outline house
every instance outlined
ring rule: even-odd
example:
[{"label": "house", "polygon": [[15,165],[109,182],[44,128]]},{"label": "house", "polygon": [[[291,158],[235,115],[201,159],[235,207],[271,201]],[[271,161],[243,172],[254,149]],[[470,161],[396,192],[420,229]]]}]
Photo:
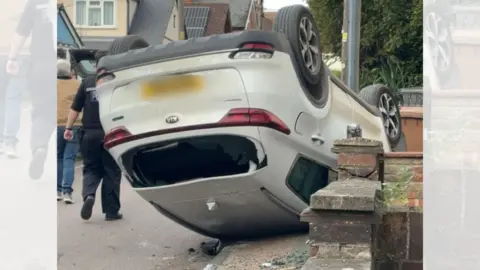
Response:
[{"label": "house", "polygon": [[229,4],[221,3],[186,3],[184,7],[185,15],[185,25],[187,34],[189,38],[193,38],[218,34],[228,33],[232,31],[232,27],[230,19]]},{"label": "house", "polygon": [[178,16],[179,10],[178,0],[164,0],[160,1],[156,0],[57,0],[57,3],[63,4],[68,15],[74,24],[77,31],[81,37],[86,48],[97,49],[107,49],[110,43],[117,38],[130,34],[135,34],[144,37],[149,43],[154,44],[167,42],[184,38],[185,28],[179,22],[180,16]]},{"label": "house", "polygon": [[185,6],[190,6],[196,4],[229,4],[229,9],[231,25],[231,31],[242,31],[248,29],[259,29],[260,25],[261,7],[260,3],[263,2],[260,0],[185,0]]}]

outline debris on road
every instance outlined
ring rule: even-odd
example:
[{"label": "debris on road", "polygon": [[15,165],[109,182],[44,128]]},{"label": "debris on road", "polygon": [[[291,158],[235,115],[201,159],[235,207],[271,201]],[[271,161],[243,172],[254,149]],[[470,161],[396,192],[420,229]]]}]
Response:
[{"label": "debris on road", "polygon": [[[284,257],[279,257],[275,258],[270,262],[262,264],[262,267],[266,267],[264,269],[290,270],[299,269],[305,264],[309,257],[308,251],[303,249],[301,250],[296,250]],[[265,266],[265,265],[269,265],[269,266]]]},{"label": "debris on road", "polygon": [[308,235],[291,235],[248,242],[239,243],[230,247],[229,252],[225,257],[221,264],[217,265],[218,268],[204,269],[205,270],[238,270],[253,269],[264,270],[291,270],[300,269],[304,265],[308,258],[308,249],[305,243]]}]

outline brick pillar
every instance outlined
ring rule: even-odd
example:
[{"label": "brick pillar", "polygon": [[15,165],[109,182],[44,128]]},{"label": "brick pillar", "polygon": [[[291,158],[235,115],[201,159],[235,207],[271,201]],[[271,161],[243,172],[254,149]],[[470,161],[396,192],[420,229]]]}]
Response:
[{"label": "brick pillar", "polygon": [[360,177],[372,180],[378,180],[378,155],[383,153],[383,146],[382,142],[363,138],[358,138],[354,137],[335,141],[331,152],[338,154],[337,162],[338,164],[338,180],[348,180],[356,177]]},{"label": "brick pillar", "polygon": [[356,270],[372,269],[373,257],[376,247],[373,236],[376,235],[377,226],[381,221],[381,187],[379,182],[361,178],[349,179],[351,180],[336,181],[311,196],[310,208],[303,211],[301,215],[301,221],[309,223],[309,230],[310,258],[304,269],[342,269],[346,268]]},{"label": "brick pillar", "polygon": [[364,270],[373,268],[373,258],[376,251],[376,237],[378,226],[381,222],[383,209],[381,189],[381,184],[378,180],[379,155],[383,153],[383,146],[381,142],[362,138],[362,131],[359,125],[354,124],[347,126],[347,138],[335,141],[331,152],[337,153],[338,175],[338,180],[331,183],[311,196],[310,207],[303,211],[301,215],[301,221],[309,223],[309,240],[311,257],[303,269],[341,269]]}]

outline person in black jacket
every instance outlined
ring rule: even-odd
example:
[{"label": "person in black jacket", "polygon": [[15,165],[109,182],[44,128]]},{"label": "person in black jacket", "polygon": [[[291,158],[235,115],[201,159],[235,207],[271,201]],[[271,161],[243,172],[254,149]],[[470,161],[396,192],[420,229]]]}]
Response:
[{"label": "person in black jacket", "polygon": [[[87,221],[91,216],[95,198],[96,190],[102,180],[102,186],[101,195],[103,212],[107,221],[121,219],[123,215],[119,213],[120,205],[120,191],[121,171],[113,158],[103,146],[105,134],[99,118],[99,107],[95,92],[96,80],[96,76],[89,76],[84,79],[81,84],[74,99],[68,118],[64,135],[65,139],[70,140],[72,137],[72,126],[81,111],[83,110],[82,124],[84,129],[82,137],[80,141],[80,151],[83,158],[83,186],[82,195],[84,202],[81,211],[81,217]],[[105,55],[105,52],[97,52],[96,57],[97,64],[100,59]]]}]

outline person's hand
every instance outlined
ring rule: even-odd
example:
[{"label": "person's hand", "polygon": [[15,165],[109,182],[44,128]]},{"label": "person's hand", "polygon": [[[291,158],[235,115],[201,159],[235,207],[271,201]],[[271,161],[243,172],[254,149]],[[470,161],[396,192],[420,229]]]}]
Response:
[{"label": "person's hand", "polygon": [[19,70],[19,68],[18,61],[13,59],[9,59],[7,62],[6,67],[6,73],[10,75],[17,75]]},{"label": "person's hand", "polygon": [[66,129],[64,133],[64,139],[69,141],[72,140],[73,136],[73,134],[72,130],[68,129]]}]

